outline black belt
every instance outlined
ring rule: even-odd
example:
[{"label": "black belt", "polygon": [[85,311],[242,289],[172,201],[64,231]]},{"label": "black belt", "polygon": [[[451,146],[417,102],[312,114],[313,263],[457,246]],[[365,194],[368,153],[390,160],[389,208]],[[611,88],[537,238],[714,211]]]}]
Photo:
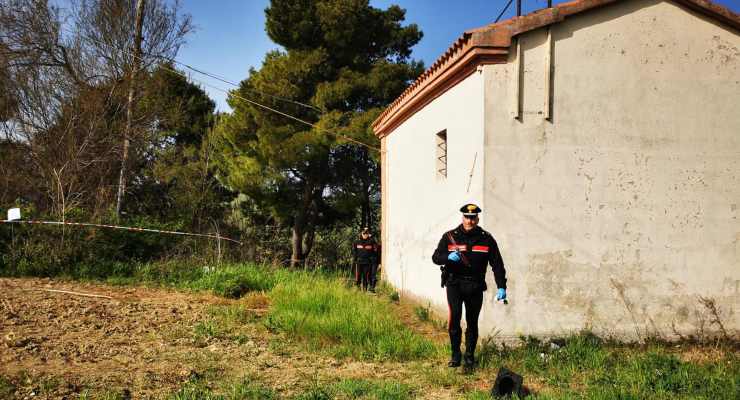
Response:
[{"label": "black belt", "polygon": [[485,280],[482,277],[470,275],[451,274],[450,278],[452,279],[456,279],[470,281],[478,281]]}]

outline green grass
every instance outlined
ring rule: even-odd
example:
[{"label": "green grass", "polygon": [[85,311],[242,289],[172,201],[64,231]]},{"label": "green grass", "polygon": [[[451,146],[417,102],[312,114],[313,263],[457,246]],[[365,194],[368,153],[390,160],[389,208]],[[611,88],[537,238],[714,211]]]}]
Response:
[{"label": "green grass", "polygon": [[522,347],[515,348],[483,346],[481,357],[481,365],[493,375],[500,366],[505,366],[525,376],[525,386],[528,377],[545,383],[547,389],[533,398],[539,399],[568,399],[575,398],[599,400],[604,399],[740,399],[740,363],[736,353],[728,349],[724,358],[700,363],[681,361],[666,345],[630,346],[612,342],[606,342],[589,333],[583,333],[566,338],[566,346],[555,350],[533,338],[524,339]]},{"label": "green grass", "polygon": [[414,333],[394,317],[388,302],[371,296],[359,295],[354,289],[348,289],[341,279],[330,279],[316,274],[296,274],[297,279],[286,280],[278,284],[270,294],[272,301],[271,311],[267,323],[269,328],[287,333],[291,337],[304,340],[315,348],[328,350],[336,357],[351,357],[368,360],[410,360],[426,358],[435,354],[437,349],[429,340]]},{"label": "green grass", "polygon": [[344,379],[336,383],[328,384],[313,383],[306,391],[294,397],[297,400],[350,399],[405,400],[415,398],[415,390],[409,385],[393,381],[379,381],[359,379]]},{"label": "green grass", "polygon": [[[411,360],[429,357],[438,353],[439,349],[425,338],[414,333],[393,316],[389,302],[381,298],[362,295],[347,285],[345,277],[340,274],[323,271],[308,272],[269,268],[247,264],[235,264],[223,265],[212,272],[206,272],[204,267],[171,262],[167,263],[139,265],[128,278],[114,278],[114,282],[120,284],[145,283],[196,291],[208,291],[223,297],[238,298],[255,291],[266,292],[272,304],[264,323],[271,331],[283,333],[292,339],[306,343],[312,349],[326,351],[337,357],[351,357],[367,360]],[[234,326],[250,322],[252,317],[238,309],[221,307],[218,311],[211,310],[211,319],[202,321],[196,325],[194,334],[197,340],[234,337]]]},{"label": "green grass", "polygon": [[228,385],[224,388],[219,390],[215,390],[211,388],[204,382],[200,380],[192,381],[187,383],[179,390],[170,396],[168,400],[269,400],[278,398],[275,392],[271,389],[245,378],[240,382]]},{"label": "green grass", "polygon": [[[392,309],[398,294],[388,287],[379,286],[379,296],[370,296],[347,285],[345,277],[337,273],[278,270],[249,264],[226,264],[209,273],[202,265],[172,261],[167,263],[121,266],[120,274],[107,278],[109,283],[163,286],[192,291],[207,291],[223,297],[242,298],[239,302],[210,306],[191,331],[172,333],[194,337],[201,343],[216,339],[246,343],[254,333],[254,323],[269,334],[270,352],[288,357],[304,350],[315,351],[341,358],[351,358],[368,361],[401,361],[409,376],[401,382],[361,379],[347,379],[331,383],[305,383],[297,399],[399,399],[422,398],[426,388],[458,388],[480,379],[493,380],[499,367],[504,366],[524,376],[525,382],[538,388],[530,399],[740,399],[740,363],[737,348],[726,348],[723,356],[701,362],[682,362],[671,345],[656,343],[641,346],[605,341],[589,333],[576,334],[564,339],[565,345],[557,349],[534,338],[524,338],[518,347],[498,346],[481,339],[478,352],[479,368],[473,376],[464,376],[444,366],[447,351],[407,328],[395,315]],[[253,382],[223,383],[217,372],[217,361],[213,360],[213,372],[195,382],[189,382],[173,395],[172,399],[226,399],[279,398],[274,391]],[[0,377],[0,398],[10,397],[21,380]],[[419,306],[413,309],[418,320],[435,323],[428,307]],[[267,314],[255,314],[248,302],[268,300],[270,307]],[[477,389],[459,393],[465,399],[488,399],[488,392]],[[52,391],[57,381],[40,381],[41,392]]]}]

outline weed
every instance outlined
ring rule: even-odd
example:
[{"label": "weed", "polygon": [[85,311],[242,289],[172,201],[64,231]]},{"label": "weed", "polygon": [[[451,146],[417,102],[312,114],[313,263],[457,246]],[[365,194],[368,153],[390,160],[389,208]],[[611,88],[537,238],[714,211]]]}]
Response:
[{"label": "weed", "polygon": [[3,376],[0,376],[0,398],[8,398],[14,393],[16,389],[15,385],[9,380]]},{"label": "weed", "polygon": [[255,321],[256,317],[255,314],[244,305],[240,304],[225,306],[211,306],[207,308],[207,312],[212,318],[217,319],[219,323],[231,328],[240,326]]},{"label": "weed", "polygon": [[425,306],[427,307],[417,306],[414,308],[414,312],[417,317],[420,321],[425,322],[430,320],[430,316],[431,314],[429,305]]},{"label": "weed", "polygon": [[467,400],[490,400],[492,395],[488,392],[479,390],[475,390],[465,394],[464,399]]},{"label": "weed", "polygon": [[375,381],[360,379],[344,379],[336,383],[330,384],[322,384],[318,382],[313,383],[308,389],[296,397],[297,400],[349,399],[361,398],[383,400],[404,400],[413,398],[414,390],[408,385],[392,381]]},{"label": "weed", "polygon": [[271,389],[265,387],[260,384],[245,379],[241,382],[232,386],[230,389],[228,398],[235,400],[265,400],[276,399],[277,397],[276,393]]},{"label": "weed", "polygon": [[204,386],[198,384],[192,383],[188,383],[177,392],[170,396],[170,400],[222,400],[225,398],[222,396],[216,395],[212,393],[210,389]]},{"label": "weed", "polygon": [[334,393],[331,387],[317,383],[314,383],[311,387],[299,395],[295,397],[295,400],[331,400],[335,398]]},{"label": "weed", "polygon": [[51,393],[55,389],[59,387],[64,383],[62,379],[58,377],[55,377],[48,377],[40,379],[38,385],[40,393],[45,394]]},{"label": "weed", "polygon": [[97,399],[104,400],[123,400],[127,398],[122,392],[110,390],[107,390],[100,395],[101,396],[96,396]]},{"label": "weed", "polygon": [[437,366],[424,367],[419,371],[422,375],[425,382],[437,387],[451,387],[459,383],[460,377],[456,369],[447,368],[446,364],[441,364]]},{"label": "weed", "polygon": [[188,382],[181,388],[177,392],[170,395],[169,400],[261,400],[265,399],[268,400],[278,398],[272,389],[265,387],[258,383],[245,379],[240,382],[228,385],[222,390],[226,394],[220,394],[216,392],[202,379],[195,379]]},{"label": "weed", "polygon": [[213,338],[217,338],[221,335],[221,331],[219,326],[212,320],[208,320],[206,321],[197,323],[194,328],[194,332],[196,339],[201,340],[205,340]]}]

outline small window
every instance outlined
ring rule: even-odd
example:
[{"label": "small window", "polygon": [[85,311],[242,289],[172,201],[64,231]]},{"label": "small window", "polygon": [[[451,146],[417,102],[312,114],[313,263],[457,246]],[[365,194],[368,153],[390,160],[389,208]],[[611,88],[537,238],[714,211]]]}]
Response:
[{"label": "small window", "polygon": [[436,134],[436,174],[437,178],[447,178],[447,138],[446,129]]}]

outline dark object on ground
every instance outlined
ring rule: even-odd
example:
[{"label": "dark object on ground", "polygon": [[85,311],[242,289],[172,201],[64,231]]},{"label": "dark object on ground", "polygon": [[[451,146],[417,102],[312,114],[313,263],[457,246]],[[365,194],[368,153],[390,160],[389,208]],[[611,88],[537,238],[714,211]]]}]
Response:
[{"label": "dark object on ground", "polygon": [[519,396],[524,396],[525,394],[522,387],[523,377],[503,367],[501,367],[498,372],[494,385],[491,391],[492,398],[501,398],[510,396],[516,394]]}]

